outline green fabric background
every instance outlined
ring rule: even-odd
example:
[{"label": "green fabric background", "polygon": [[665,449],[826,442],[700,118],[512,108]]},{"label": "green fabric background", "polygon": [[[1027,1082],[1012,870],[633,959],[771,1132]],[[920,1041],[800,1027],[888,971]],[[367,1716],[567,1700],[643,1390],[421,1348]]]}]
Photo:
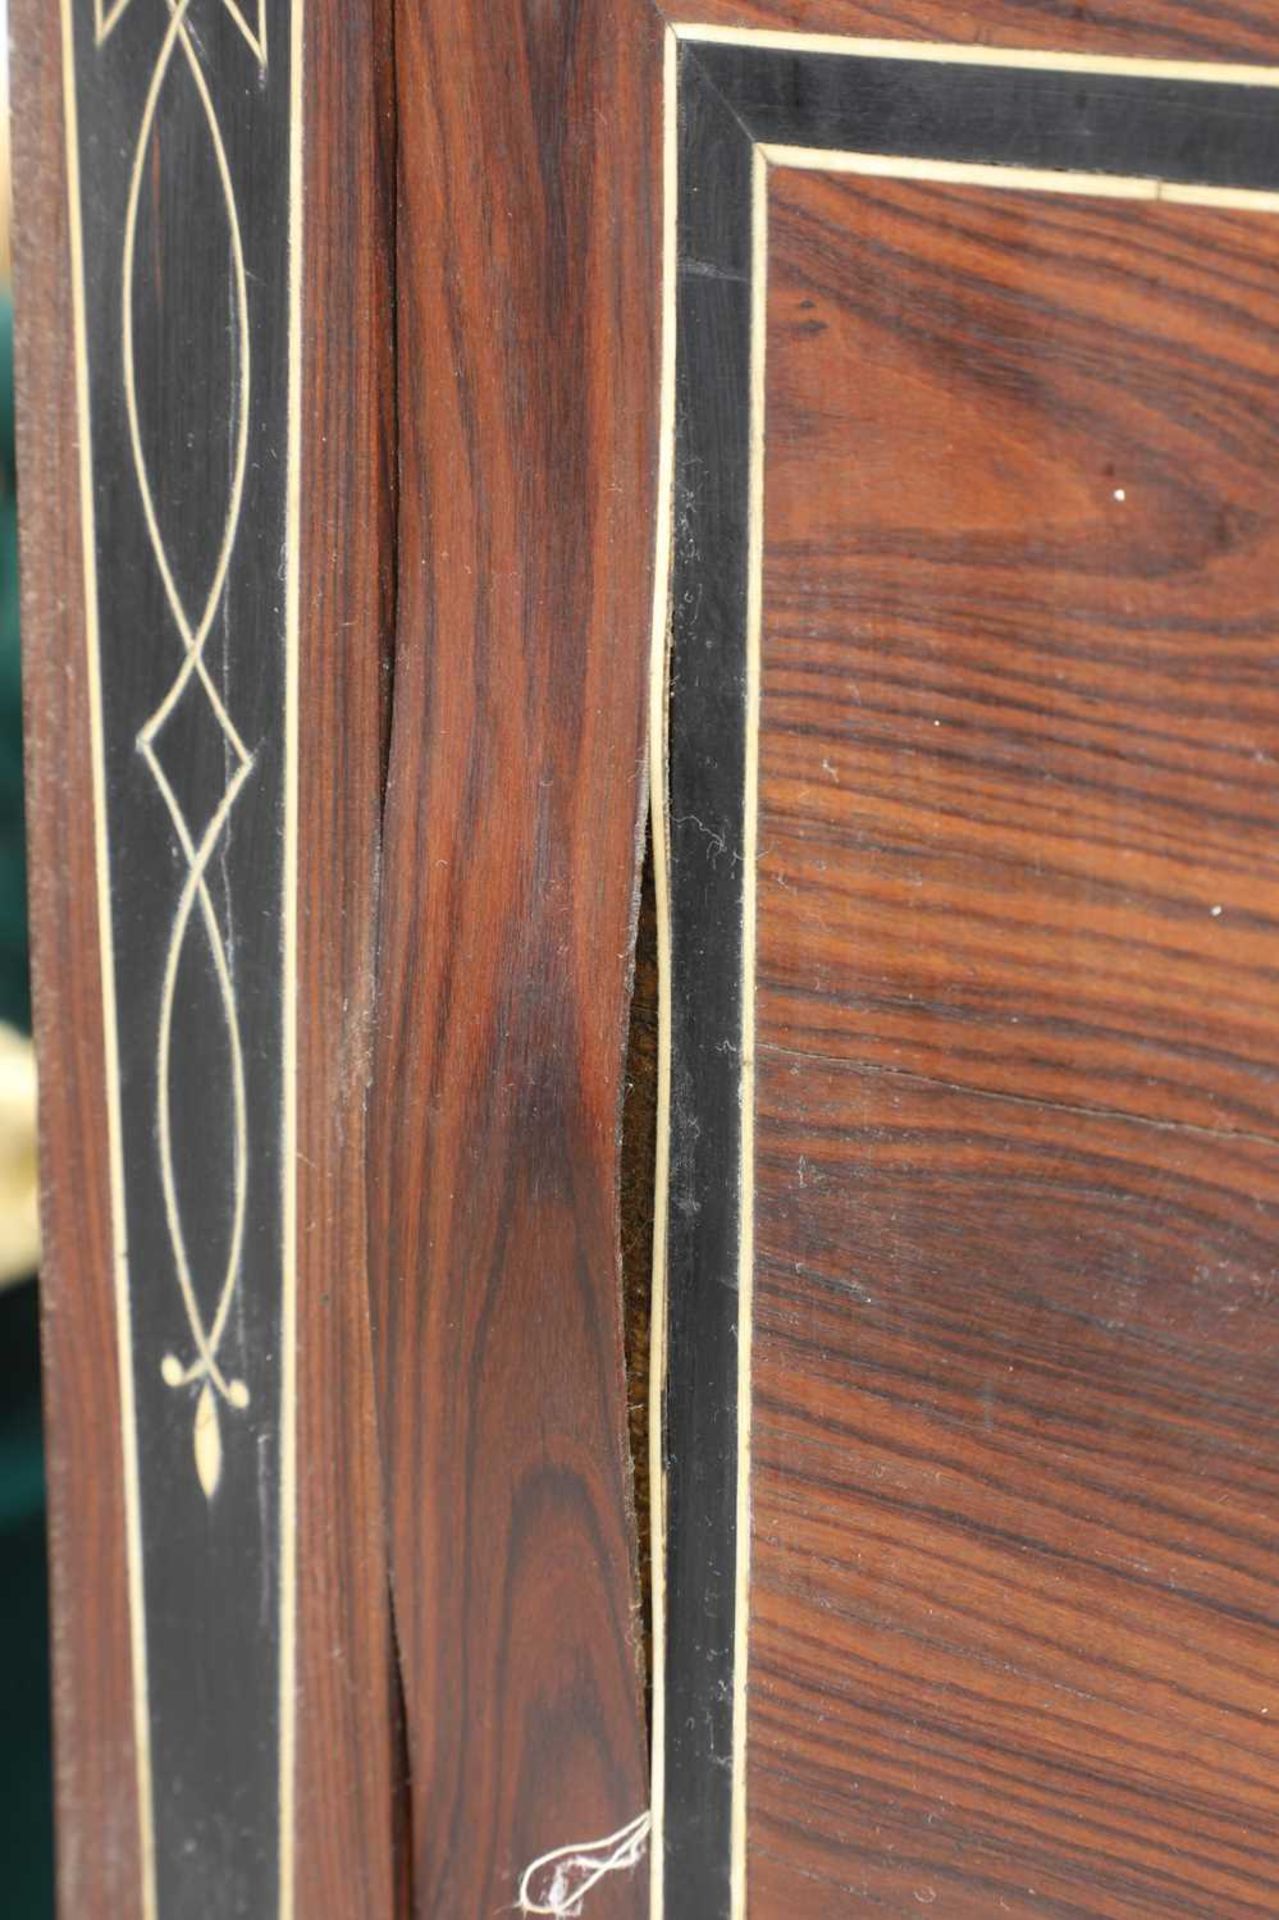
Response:
[{"label": "green fabric background", "polygon": [[[53,1849],[46,1552],[36,1287],[31,1281],[0,1293],[0,1882],[5,1920],[44,1920],[53,1913]],[[0,298],[0,1019],[26,1029],[29,1023],[23,792],[11,301]]]}]

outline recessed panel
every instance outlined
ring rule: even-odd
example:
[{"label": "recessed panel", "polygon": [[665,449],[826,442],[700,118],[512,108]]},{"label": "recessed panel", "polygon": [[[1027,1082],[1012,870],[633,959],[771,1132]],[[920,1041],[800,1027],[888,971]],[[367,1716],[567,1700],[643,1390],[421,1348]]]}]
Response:
[{"label": "recessed panel", "polygon": [[1273,340],[1279,336],[1279,221],[1271,214],[998,188],[778,170],[770,186],[758,911],[758,1077],[748,1798],[751,1900],[755,1913],[1138,1914],[1264,1913],[1275,1905],[1274,1570],[1279,1542],[1279,1315],[1274,1304],[1279,1188],[1279,778],[1279,471]]}]

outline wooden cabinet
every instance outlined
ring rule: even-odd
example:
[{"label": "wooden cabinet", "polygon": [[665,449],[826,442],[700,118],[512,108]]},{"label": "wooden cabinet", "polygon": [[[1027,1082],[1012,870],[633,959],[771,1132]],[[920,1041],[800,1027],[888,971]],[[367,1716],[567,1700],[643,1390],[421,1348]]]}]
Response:
[{"label": "wooden cabinet", "polygon": [[[328,0],[25,0],[14,8],[28,752],[45,1165],[45,1310],[63,1910],[78,1917],[587,1915],[782,1920],[875,1913],[1245,1917],[1275,1906],[1279,1101],[1279,403],[1279,34],[1259,7],[750,0],[328,4]],[[654,1250],[624,1356],[621,1244]],[[649,809],[650,908],[635,925]]]}]

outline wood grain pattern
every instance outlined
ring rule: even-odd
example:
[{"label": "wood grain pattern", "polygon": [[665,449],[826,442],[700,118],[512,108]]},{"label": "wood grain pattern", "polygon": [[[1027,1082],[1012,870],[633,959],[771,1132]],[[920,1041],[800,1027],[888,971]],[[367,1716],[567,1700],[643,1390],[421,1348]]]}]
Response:
[{"label": "wood grain pattern", "polygon": [[[521,1870],[547,1849],[615,1831],[648,1803],[621,1349],[617,1179],[626,995],[635,904],[649,632],[656,431],[659,28],[648,8],[595,0],[562,10],[519,0],[447,6],[400,0],[395,23],[400,137],[398,269],[400,513],[398,641],[388,794],[371,1147],[373,1280],[390,1509],[393,1584],[411,1763],[415,1910],[422,1915],[482,1914],[512,1904]],[[648,1893],[643,1871],[602,1884],[591,1898],[600,1916],[640,1914]]]},{"label": "wood grain pattern", "polygon": [[1279,311],[1279,230],[1267,217],[778,173],[773,185],[761,811],[758,1221],[750,1799],[755,1912],[1105,1915],[1267,1913],[1276,1905],[1272,1695],[1279,1673],[1273,1577],[1279,1510],[1275,1476],[1276,1017],[1268,1001],[1279,916],[1274,839],[1274,406],[1264,370]]},{"label": "wood grain pattern", "polygon": [[42,1326],[53,1655],[57,1865],[61,1912],[101,1920],[138,1913],[139,1827],[124,1539],[125,1524],[112,1262],[113,1257],[90,776],[90,719],[84,660],[84,607],[73,394],[75,388],[58,10],[38,0],[15,0],[11,13],[13,47],[16,366],[29,881],[34,1023],[40,1067]]},{"label": "wood grain pattern", "polygon": [[806,244],[809,270],[778,283],[769,484],[770,605],[792,642],[773,648],[771,791],[790,805],[770,828],[764,867],[775,956],[762,1007],[798,1048],[842,1052],[991,1090],[1274,1136],[1279,1119],[1274,974],[1279,907],[1275,581],[1279,541],[1272,347],[1279,226],[1269,215],[1079,203],[1060,196],[801,176],[777,175],[783,271]]},{"label": "wood grain pattern", "polygon": [[300,892],[299,987],[303,1032],[298,1121],[298,1698],[296,1911],[319,1920],[398,1914],[394,1832],[406,1786],[392,1712],[393,1651],[368,1307],[367,1100],[371,1070],[378,862],[395,596],[394,127],[390,0],[366,6],[310,6],[304,84],[306,155],[300,674]]},{"label": "wood grain pattern", "polygon": [[1041,52],[1174,60],[1274,62],[1279,56],[1279,27],[1271,9],[1259,0],[1213,0],[1201,6],[1186,0],[994,0],[842,0],[662,0],[670,21],[711,26],[1017,48]]},{"label": "wood grain pattern", "polygon": [[1277,1348],[1273,1303],[1277,1151],[1268,1144],[1007,1102],[856,1066],[766,1054],[761,1087],[750,1792],[754,1907],[758,1914],[908,1912],[915,1901],[961,1915],[1240,1915],[1273,1912],[1278,1805],[1274,1761]]}]

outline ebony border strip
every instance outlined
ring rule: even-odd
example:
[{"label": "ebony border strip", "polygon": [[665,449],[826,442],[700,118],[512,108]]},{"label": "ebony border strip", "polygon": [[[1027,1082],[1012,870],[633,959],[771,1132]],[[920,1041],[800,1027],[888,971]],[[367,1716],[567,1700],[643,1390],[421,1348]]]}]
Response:
[{"label": "ebony border strip", "polygon": [[852,153],[887,164],[1010,169],[1008,186],[1279,207],[1279,72],[1175,65],[931,47],[675,28],[667,55],[666,429],[659,534],[653,719],[655,840],[663,990],[654,1289],[655,1662],[653,1920],[712,1920],[745,1914],[745,1695],[749,1546],[750,1357],[754,1079],[754,888],[759,616],[762,564],[763,374],[767,169],[776,164],[837,167]]}]

